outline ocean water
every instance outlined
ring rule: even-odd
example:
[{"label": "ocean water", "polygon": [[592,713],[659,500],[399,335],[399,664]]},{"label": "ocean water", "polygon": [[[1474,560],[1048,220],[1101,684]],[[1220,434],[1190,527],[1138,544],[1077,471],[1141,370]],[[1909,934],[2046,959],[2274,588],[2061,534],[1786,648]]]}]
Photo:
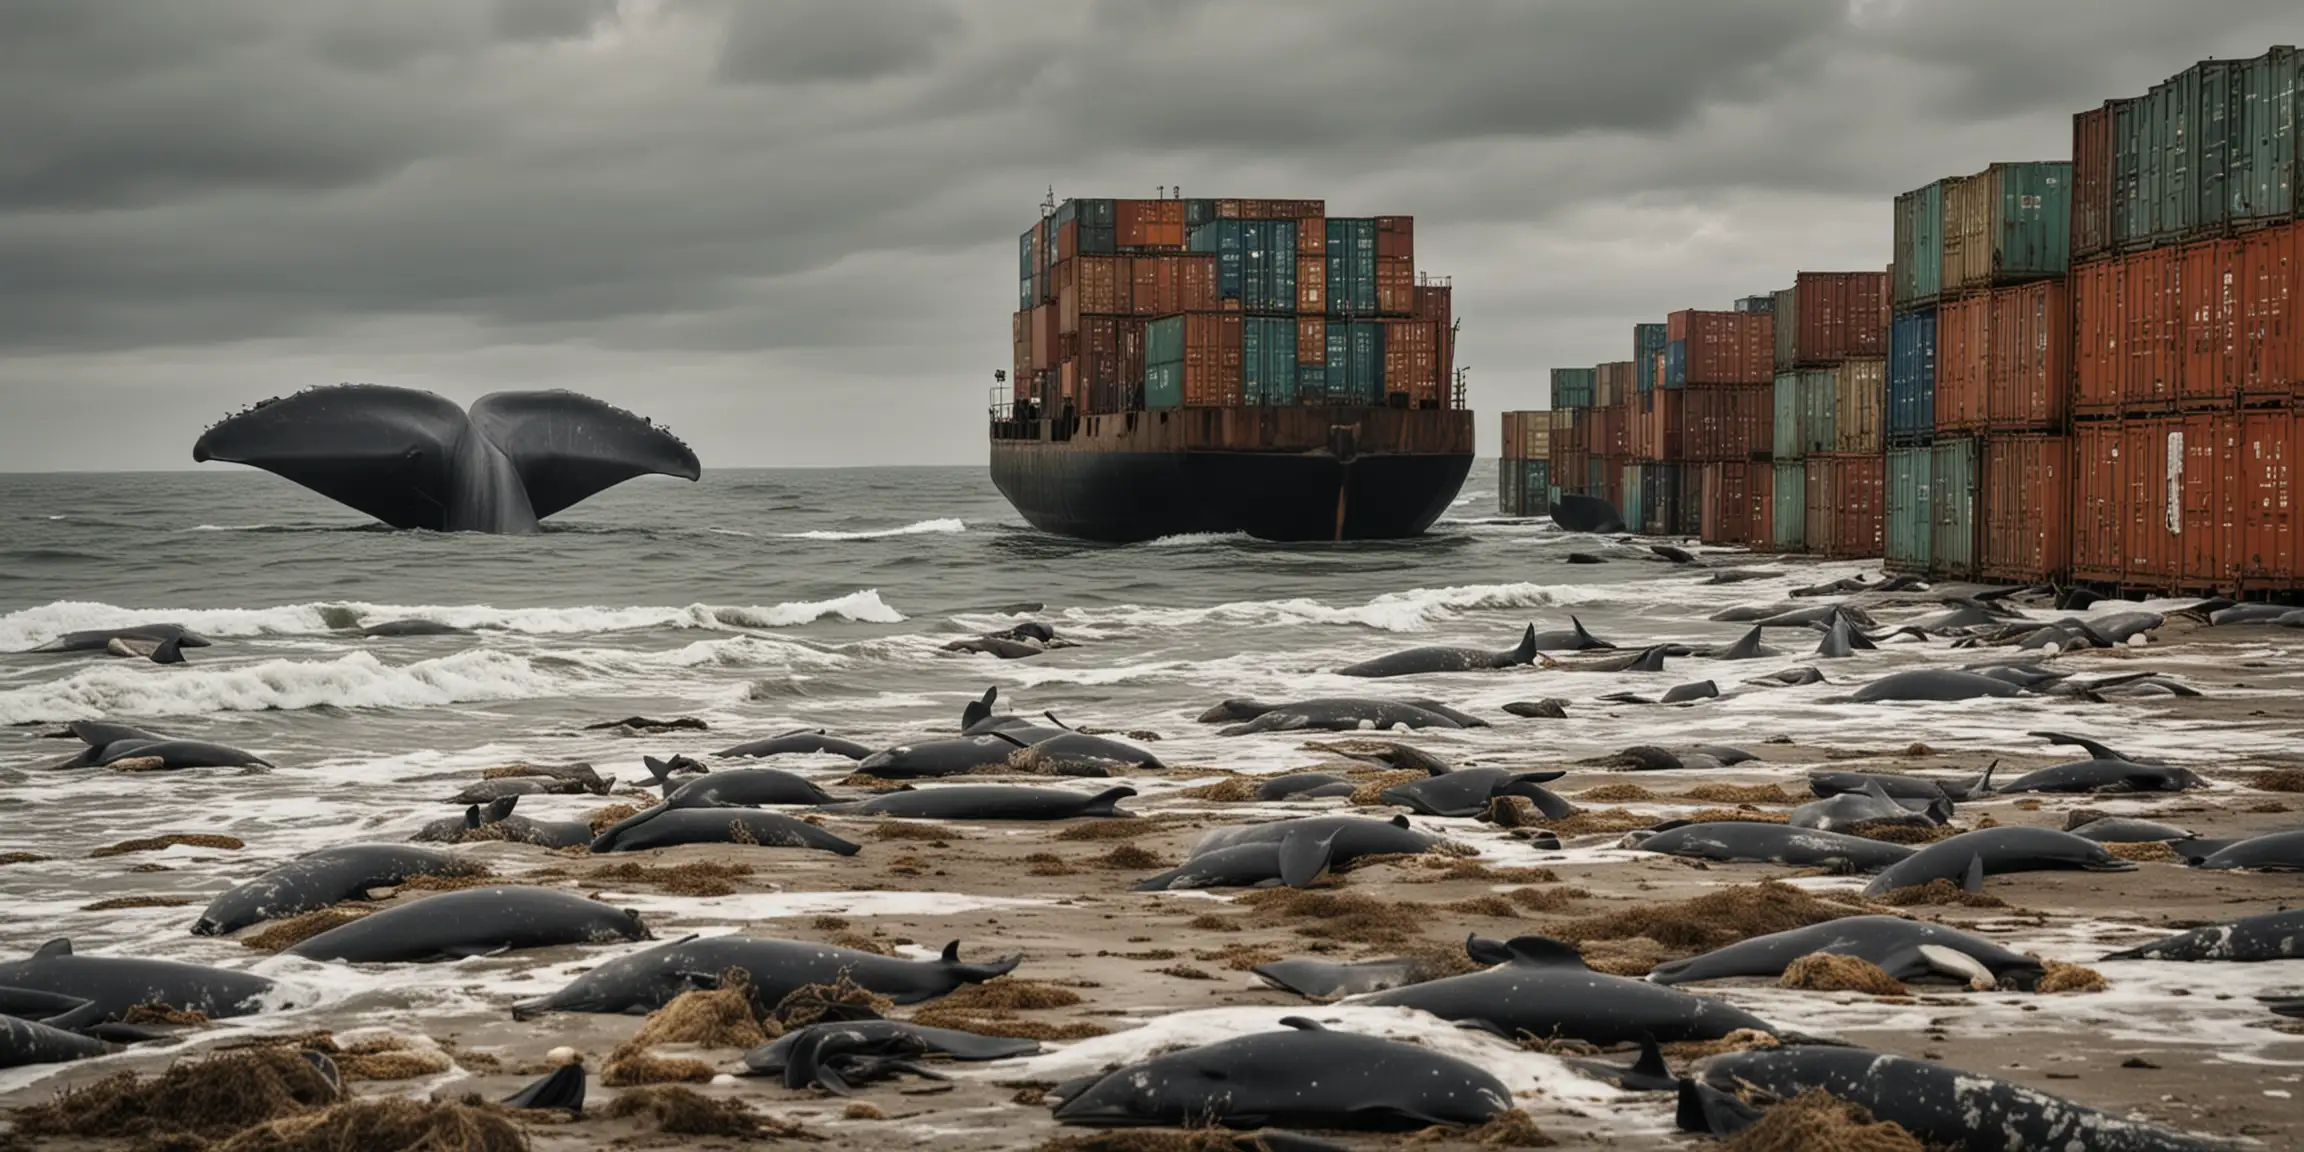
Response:
[{"label": "ocean water", "polygon": [[[1121,547],[1074,542],[1030,530],[975,467],[717,471],[698,484],[648,479],[607,491],[524,538],[391,532],[284,480],[240,469],[170,474],[0,476],[0,850],[50,858],[0,871],[0,956],[68,935],[81,947],[243,965],[288,963],[185,933],[199,906],[88,910],[97,899],[128,894],[204,899],[290,856],[334,843],[404,837],[457,809],[441,801],[492,764],[586,760],[631,782],[642,754],[707,751],[799,726],[821,726],[876,747],[955,727],[964,703],[997,686],[1005,708],[1093,726],[1156,731],[1168,761],[1272,772],[1309,762],[1301,733],[1224,739],[1194,717],[1223,697],[1437,696],[1496,721],[1495,728],[1419,735],[1418,742],[1454,758],[1553,762],[1637,743],[1764,740],[2033,749],[2028,701],[1870,708],[1830,702],[1849,684],[1916,661],[1959,662],[1943,645],[1901,646],[1826,669],[1836,683],[1795,689],[1739,690],[1741,681],[1808,660],[1814,637],[1772,632],[1783,656],[1731,665],[1689,659],[1653,675],[1537,670],[1364,682],[1330,670],[1398,647],[1443,643],[1509,649],[1524,626],[1565,627],[1571,614],[1617,644],[1732,642],[1745,627],[1705,619],[1726,604],[1775,602],[1798,586],[1866,571],[1867,564],[1706,555],[1769,571],[1767,578],[1723,587],[1628,544],[1495,516],[1495,464],[1483,461],[1432,534],[1410,541],[1280,546],[1239,537],[1183,537]],[[41,733],[98,716],[253,749],[279,765],[271,772],[205,770],[157,776],[43,772],[78,746]],[[2189,759],[2249,748],[2261,734],[2123,708],[2092,711],[2085,730],[2117,745]],[[164,621],[183,623],[217,641],[177,667],[92,654],[26,654],[62,632]],[[347,997],[396,979],[451,997],[549,989],[552,973],[358,972],[293,973]],[[1044,620],[1078,645],[1017,662],[941,650],[948,641],[1028,619]],[[1595,706],[1593,697],[1711,678],[1728,694],[1695,710]],[[134,836],[222,832],[249,844],[228,856],[183,847],[125,858],[90,858],[92,849]],[[711,731],[638,740],[584,727],[633,715],[700,717]],[[878,909],[795,891],[756,897],[762,918]],[[408,617],[473,628],[469,635],[364,640],[353,628]],[[571,820],[601,805],[597,797],[524,797],[522,815]],[[1499,706],[1547,696],[1571,700],[1569,721],[1512,721]],[[1506,864],[1531,855],[1525,843],[1451,826]],[[779,762],[835,780],[847,762]],[[1149,802],[1176,780],[1134,780]],[[1608,564],[1569,565],[1575,550],[1606,554]],[[677,900],[647,910],[677,923]],[[2155,665],[2182,676],[2186,655]]]}]

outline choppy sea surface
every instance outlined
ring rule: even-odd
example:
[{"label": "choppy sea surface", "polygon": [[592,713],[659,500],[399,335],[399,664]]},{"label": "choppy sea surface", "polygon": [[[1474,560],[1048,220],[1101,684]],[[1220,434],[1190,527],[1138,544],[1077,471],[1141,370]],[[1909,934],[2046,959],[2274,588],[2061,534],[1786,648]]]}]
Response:
[{"label": "choppy sea surface", "polygon": [[[1571,719],[1446,734],[1451,756],[1575,757],[1630,744],[1764,739],[2032,748],[2019,700],[1878,709],[1825,702],[1857,681],[1946,651],[1885,651],[1819,686],[1737,693],[1736,683],[1807,660],[1814,637],[1771,633],[1786,655],[1729,666],[1697,659],[1653,675],[1512,671],[1370,683],[1329,670],[1395,648],[1443,642],[1509,649],[1525,624],[1565,628],[1570,614],[1617,644],[1731,642],[1746,626],[1707,621],[1721,606],[1778,601],[1794,588],[1872,567],[1750,558],[1768,577],[1724,587],[1630,545],[1495,516],[1495,462],[1483,460],[1434,531],[1412,541],[1283,546],[1230,536],[1181,537],[1122,547],[1075,542],[1029,529],[976,467],[713,471],[699,484],[650,479],[611,489],[522,538],[388,531],[291,483],[253,472],[0,476],[0,852],[36,852],[49,862],[0,870],[0,956],[68,935],[81,947],[249,965],[245,948],[184,933],[198,907],[84,911],[95,899],[132,892],[205,897],[301,851],[360,839],[399,839],[456,809],[440,801],[491,764],[582,759],[631,781],[642,753],[697,752],[801,726],[820,726],[875,746],[955,726],[963,704],[996,685],[1005,707],[1082,724],[1159,731],[1168,761],[1272,771],[1306,762],[1300,733],[1223,740],[1193,718],[1219,698],[1429,694],[1497,720],[1508,700],[1646,692],[1713,676],[1729,695],[1698,710],[1574,708]],[[97,716],[253,749],[279,765],[273,772],[203,770],[152,777],[39,771],[77,746],[39,733]],[[92,654],[25,654],[64,631],[177,621],[216,640],[178,667]],[[2104,709],[2088,730],[2112,743],[2186,759],[2252,747],[2262,736]],[[219,832],[248,841],[230,865],[133,874],[90,850],[138,835]],[[1014,662],[941,650],[951,639],[1040,619],[1079,645]],[[710,733],[640,742],[583,726],[633,715],[701,717]],[[471,628],[461,635],[367,640],[357,628],[409,617]],[[522,815],[571,820],[603,803],[587,796],[523,798]],[[200,855],[181,847],[135,858],[169,864]],[[1569,565],[1575,550],[1605,553],[1610,563]],[[2182,676],[2181,655],[2155,665]]]}]

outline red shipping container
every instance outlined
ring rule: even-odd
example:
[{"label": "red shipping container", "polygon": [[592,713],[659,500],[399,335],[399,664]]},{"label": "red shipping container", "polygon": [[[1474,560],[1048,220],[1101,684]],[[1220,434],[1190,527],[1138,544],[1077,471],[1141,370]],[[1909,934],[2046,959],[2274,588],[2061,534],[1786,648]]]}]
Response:
[{"label": "red shipping container", "polygon": [[1181,251],[1186,243],[1184,201],[1171,199],[1139,200],[1122,199],[1114,201],[1117,245],[1124,248],[1147,248]]},{"label": "red shipping container", "polygon": [[2123,580],[2126,493],[2124,468],[2127,445],[2121,421],[2076,422],[2071,436],[2071,571],[2075,579],[2114,583]]},{"label": "red shipping container", "polygon": [[1118,382],[1124,399],[1133,399],[1144,382],[1146,375],[1146,320],[1123,316],[1115,321],[1118,347]]},{"label": "red shipping container", "polygon": [[1988,398],[1990,386],[1991,296],[1980,295],[1940,306],[1937,319],[1935,422],[1938,431],[1965,431],[1982,427],[1988,421]]},{"label": "red shipping container", "polygon": [[1110,316],[1087,316],[1082,319],[1078,362],[1080,410],[1091,413],[1122,411],[1120,354],[1117,318]]},{"label": "red shipping container", "polygon": [[1702,484],[1699,538],[1709,545],[1754,546],[1766,543],[1771,534],[1773,497],[1771,465],[1745,462],[1714,462],[1701,465]]},{"label": "red shipping container", "polygon": [[2120,470],[2121,583],[2148,588],[2172,587],[2182,568],[2177,546],[2182,522],[2180,484],[2172,487],[2170,479],[2182,462],[2182,441],[2170,441],[2170,432],[2181,432],[2181,419],[2155,416],[2123,420]]},{"label": "red shipping container", "polygon": [[2260,230],[2242,239],[2241,299],[2238,342],[2240,392],[2246,400],[2304,397],[2304,222]]},{"label": "red shipping container", "polygon": [[2229,407],[2237,401],[2241,354],[2238,345],[2241,307],[2242,245],[2238,240],[2213,240],[2180,248],[2177,257],[2184,312],[2181,327],[2181,362],[2174,395],[2179,406],[2189,408]]},{"label": "red shipping container", "polygon": [[1415,286],[1413,290],[1413,315],[1419,319],[1434,321],[1446,326],[1452,319],[1452,288],[1445,284],[1424,284]]},{"label": "red shipping container", "polygon": [[2122,284],[2118,298],[2121,360],[2119,371],[2121,405],[2127,411],[2163,410],[2175,400],[2181,361],[2181,332],[2184,314],[2177,248],[2158,248],[2137,253],[2120,260]]},{"label": "red shipping container", "polygon": [[1407,393],[1411,407],[1436,406],[1439,394],[1437,326],[1428,321],[1409,319],[1384,320],[1384,382],[1388,393]]},{"label": "red shipping container", "polygon": [[2239,536],[2232,503],[2239,492],[2238,421],[2236,411],[2213,413],[2196,413],[2179,418],[2181,456],[2176,455],[2178,441],[2172,437],[2168,463],[2180,469],[2182,523],[2176,541],[2182,587],[2216,590],[2234,585]]},{"label": "red shipping container", "polygon": [[1326,259],[1317,255],[1299,255],[1297,259],[1297,309],[1299,313],[1324,314],[1326,310]]},{"label": "red shipping container", "polygon": [[2116,258],[2076,265],[2069,280],[2074,332],[2071,411],[2078,416],[2115,416],[2121,409],[2120,374],[2124,359],[2121,349],[2121,296],[2125,285],[2122,265]]},{"label": "red shipping container", "polygon": [[1032,314],[1030,310],[1022,310],[1012,316],[1012,395],[1014,399],[1022,399],[1030,395],[1026,387],[1033,370]]},{"label": "red shipping container", "polygon": [[1989,367],[1986,422],[1991,429],[2011,431],[2058,430],[2066,424],[2071,388],[2071,339],[2070,290],[2066,281],[2060,279],[1995,290],[1990,295]]},{"label": "red shipping container", "polygon": [[2235,581],[2241,590],[2295,587],[2301,574],[2295,556],[2296,494],[2291,462],[2296,458],[2298,429],[2302,424],[2291,409],[2277,408],[2241,412],[2233,511],[2237,526],[2238,550],[2235,559]]},{"label": "red shipping container", "polygon": [[1682,459],[1696,461],[1747,461],[1771,456],[1773,446],[1773,389],[1771,385],[1747,385],[1678,390],[1683,398]]},{"label": "red shipping container", "polygon": [[1324,256],[1326,252],[1326,219],[1324,215],[1314,215],[1299,219],[1297,249],[1299,256]]},{"label": "red shipping container", "polygon": [[1068,261],[1078,254],[1077,240],[1078,220],[1068,220],[1057,226],[1057,237],[1055,249],[1056,262]]},{"label": "red shipping container", "polygon": [[2072,564],[2072,490],[2071,441],[2064,436],[2025,434],[1988,437],[1981,442],[1982,468],[1977,514],[1985,521],[1979,565],[1985,576],[2032,583],[2063,582]]},{"label": "red shipping container", "polygon": [[1881,556],[1885,502],[1884,458],[1876,454],[1811,455],[1806,459],[1805,482],[1806,551],[1831,558],[1865,558]]},{"label": "red shipping container", "polygon": [[2076,261],[2092,258],[2111,249],[2113,237],[2112,117],[2109,104],[2075,114],[2073,122],[2073,177],[2071,212],[2071,258]]},{"label": "red shipping container", "polygon": [[1057,307],[1053,304],[1044,304],[1032,309],[1032,354],[1031,367],[1036,371],[1055,371],[1061,363]]},{"label": "red shipping container", "polygon": [[1680,462],[1684,456],[1684,390],[1662,390],[1636,395],[1634,402],[1640,413],[1634,455],[1644,462]]},{"label": "red shipping container", "polygon": [[1321,365],[1325,363],[1326,351],[1326,321],[1321,317],[1304,317],[1297,320],[1297,357],[1300,366]]},{"label": "red shipping container", "polygon": [[1849,358],[1887,357],[1889,281],[1884,272],[1798,272],[1794,295],[1796,316],[1790,319],[1794,366],[1819,365]]},{"label": "red shipping container", "polygon": [[1239,316],[1216,313],[1186,313],[1184,321],[1184,356],[1183,379],[1184,405],[1190,407],[1233,407],[1242,404],[1242,324]]},{"label": "red shipping container", "polygon": [[1389,257],[1380,255],[1376,258],[1375,269],[1376,308],[1379,315],[1396,316],[1408,316],[1414,311],[1415,276],[1412,260],[1406,257]]},{"label": "red shipping container", "polygon": [[1413,219],[1407,216],[1380,216],[1374,218],[1376,233],[1376,253],[1379,260],[1393,259],[1413,265]]},{"label": "red shipping container", "polygon": [[1685,343],[1685,380],[1689,386],[1772,383],[1774,376],[1774,327],[1772,314],[1683,310],[1667,316],[1667,340]]},{"label": "red shipping container", "polygon": [[1607,439],[1605,455],[1620,458],[1626,463],[1630,463],[1631,447],[1631,410],[1628,403],[1617,403],[1604,407]]},{"label": "red shipping container", "polygon": [[1215,254],[1138,255],[1128,261],[1132,283],[1129,311],[1138,316],[1156,317],[1184,312],[1214,311],[1218,308]]},{"label": "red shipping container", "polygon": [[[1572,440],[1578,450],[1587,456],[1604,455],[1606,442],[1604,410],[1592,408],[1572,409],[1573,433]],[[1584,478],[1580,474],[1570,478],[1570,482],[1581,484]]]},{"label": "red shipping container", "polygon": [[1132,311],[1132,273],[1129,257],[1084,255],[1062,264],[1059,274],[1059,302],[1062,312],[1060,332],[1078,332],[1083,316],[1102,315],[1108,316]]}]

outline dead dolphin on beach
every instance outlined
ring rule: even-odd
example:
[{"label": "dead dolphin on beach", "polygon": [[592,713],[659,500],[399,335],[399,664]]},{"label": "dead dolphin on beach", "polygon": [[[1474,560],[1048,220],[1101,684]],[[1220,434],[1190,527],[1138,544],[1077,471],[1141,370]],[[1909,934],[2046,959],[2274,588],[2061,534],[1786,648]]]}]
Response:
[{"label": "dead dolphin on beach", "polygon": [[1537,654],[1537,633],[1530,623],[1516,647],[1502,651],[1446,646],[1429,646],[1408,649],[1346,666],[1337,670],[1338,675],[1369,678],[1499,669],[1528,665]]},{"label": "dead dolphin on beach", "polygon": [[2009,826],[1972,830],[1921,848],[1874,878],[1863,891],[1866,896],[1878,896],[1942,879],[1960,883],[1966,890],[1981,890],[1984,876],[2026,871],[2076,869],[2099,872],[2134,871],[2137,864],[2114,857],[2100,844],[2062,831],[2036,827]]},{"label": "dead dolphin on beach", "polygon": [[2042,962],[1958,929],[1897,916],[1862,915],[1745,939],[1690,958],[1668,961],[1651,970],[1646,978],[1660,985],[1743,977],[1776,978],[1799,957],[1820,953],[1857,957],[1875,964],[1897,980],[1910,981],[1935,976],[1973,985],[1979,977],[1996,988],[2003,980],[2028,988],[2044,972]]}]

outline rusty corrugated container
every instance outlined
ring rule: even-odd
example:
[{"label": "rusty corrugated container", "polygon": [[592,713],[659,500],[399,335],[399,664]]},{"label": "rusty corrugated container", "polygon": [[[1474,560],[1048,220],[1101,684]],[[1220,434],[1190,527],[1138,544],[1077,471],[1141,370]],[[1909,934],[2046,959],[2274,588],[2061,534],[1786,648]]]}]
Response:
[{"label": "rusty corrugated container", "polygon": [[1986,426],[1996,431],[2056,431],[2067,423],[2072,385],[2072,324],[2069,281],[2059,278],[1991,292]]},{"label": "rusty corrugated container", "polygon": [[1056,371],[1061,360],[1059,353],[1059,319],[1057,306],[1052,303],[1037,306],[1032,311],[1032,353],[1031,368],[1036,371]]},{"label": "rusty corrugated container", "polygon": [[1616,459],[1614,467],[1620,470],[1623,465],[1631,463],[1631,448],[1632,410],[1629,399],[1603,408],[1606,439],[1606,455]]},{"label": "rusty corrugated container", "polygon": [[1147,327],[1147,405],[1151,407],[1232,407],[1242,404],[1242,317],[1220,313],[1191,313],[1155,320]]},{"label": "rusty corrugated container", "polygon": [[1744,462],[1773,455],[1773,385],[1716,386],[1686,391],[1683,400],[1683,460],[1724,461]]},{"label": "rusty corrugated container", "polygon": [[1806,469],[1802,461],[1778,461],[1773,466],[1773,487],[1772,531],[1769,547],[1779,552],[1800,552],[1806,547],[1806,516],[1807,506]]},{"label": "rusty corrugated container", "polygon": [[1804,482],[1806,501],[1804,512],[1805,551],[1833,558],[1867,558],[1880,556],[1884,504],[1882,456],[1875,454],[1849,455],[1831,454],[1811,456],[1805,462]]},{"label": "rusty corrugated container", "polygon": [[2288,47],[2278,47],[2250,60],[2205,60],[2138,96],[2110,102],[2113,243],[2130,250],[2224,235],[2294,218],[2298,207],[2298,91],[2304,87],[2304,55]]},{"label": "rusty corrugated container", "polygon": [[1945,292],[1972,292],[2067,274],[2070,261],[2072,164],[2068,161],[1993,164],[1979,174],[1944,181],[1942,286]]},{"label": "rusty corrugated container", "polygon": [[1848,359],[1830,369],[1833,397],[1833,440],[1828,450],[1841,454],[1881,454],[1884,444],[1887,379],[1887,361],[1883,358]]},{"label": "rusty corrugated container", "polygon": [[1670,314],[1667,323],[1668,387],[1771,383],[1774,375],[1774,318],[1772,313],[1741,313],[1725,311],[1684,310]]},{"label": "rusty corrugated container", "polygon": [[1684,392],[1652,391],[1634,396],[1633,403],[1639,413],[1634,455],[1644,462],[1676,462],[1684,459]]},{"label": "rusty corrugated container", "polygon": [[1087,413],[1104,413],[1124,410],[1128,396],[1123,392],[1118,317],[1106,315],[1083,317],[1074,368],[1077,403],[1080,410]]},{"label": "rusty corrugated container", "polygon": [[1772,386],[1773,456],[1779,460],[1793,460],[1829,450],[1834,439],[1833,425],[1835,396],[1831,374],[1828,370],[1811,369],[1804,371],[1788,371],[1778,374]]},{"label": "rusty corrugated container", "polygon": [[1610,406],[1623,403],[1638,393],[1635,366],[1631,361],[1603,363],[1594,367],[1593,374],[1596,388],[1594,403],[1599,406]]},{"label": "rusty corrugated container", "polygon": [[1647,389],[1657,385],[1652,367],[1660,358],[1665,356],[1668,343],[1668,325],[1661,323],[1638,323],[1633,326],[1634,331],[1632,363],[1650,371],[1640,371],[1640,388]]},{"label": "rusty corrugated container", "polygon": [[2234,586],[2240,536],[2233,505],[2239,494],[2239,422],[2233,410],[2193,414],[2182,417],[2182,480],[2184,526],[2179,544],[2182,587],[2207,591],[2225,590]]},{"label": "rusty corrugated container", "polygon": [[1412,319],[1388,319],[1380,322],[1384,328],[1383,346],[1385,387],[1388,394],[1406,394],[1407,406],[1414,408],[1440,406],[1441,384],[1439,369],[1439,326],[1431,321]]},{"label": "rusty corrugated container", "polygon": [[2058,435],[2021,434],[1991,436],[1983,440],[1983,473],[1980,490],[1984,526],[1980,569],[1986,577],[2031,583],[2061,583],[2066,579],[2071,562],[2072,475],[2069,438]]},{"label": "rusty corrugated container", "polygon": [[1937,311],[1936,350],[1935,425],[1937,434],[1974,431],[1984,426],[1988,417],[1991,299],[1986,295],[1943,303]]},{"label": "rusty corrugated container", "polygon": [[1777,294],[1774,312],[1776,368],[1816,366],[1851,358],[1885,357],[1888,353],[1888,274],[1884,272],[1798,272],[1794,288]]},{"label": "rusty corrugated container", "polygon": [[2122,259],[2121,287],[2116,300],[2119,308],[2120,342],[2119,387],[2122,407],[2129,411],[2163,410],[2175,402],[2182,357],[2183,306],[2178,248],[2156,248]]},{"label": "rusty corrugated container", "polygon": [[[2239,412],[2229,411],[2138,417],[2121,421],[2116,515],[2119,521],[2120,583],[2134,590],[2169,592],[2231,590],[2240,582],[2240,543],[2246,535],[2235,515],[2235,503],[2244,499],[2245,483],[2241,459],[2242,423]],[[2079,503],[2084,515],[2088,504],[2085,490]]]},{"label": "rusty corrugated container", "polygon": [[2178,276],[2183,308],[2179,369],[2175,385],[2175,400],[2179,408],[2208,409],[2231,406],[2238,400],[2241,357],[2239,334],[2242,308],[2243,246],[2239,240],[2209,240],[2186,246],[2177,252]]},{"label": "rusty corrugated container", "polygon": [[2257,231],[2243,238],[2239,329],[2240,391],[2245,401],[2304,399],[2304,222]]},{"label": "rusty corrugated container", "polygon": [[2117,256],[2076,264],[2069,281],[2074,333],[2071,411],[2077,417],[2104,417],[2117,415],[2122,407],[2121,372],[2124,365],[2121,318],[2125,268]]},{"label": "rusty corrugated container", "polygon": [[2073,163],[2070,255],[2073,261],[2092,259],[2109,251],[2115,245],[2112,224],[2112,111],[2108,104],[2076,113],[2073,119]]},{"label": "rusty corrugated container", "polygon": [[1927,573],[1931,563],[1933,531],[1930,502],[1930,486],[1933,454],[1929,446],[1891,447],[1884,455],[1883,561],[1885,570],[1903,573]]},{"label": "rusty corrugated container", "polygon": [[2293,466],[2299,446],[2297,413],[2287,407],[2242,411],[2238,439],[2238,461],[2232,505],[2238,533],[2234,569],[2238,591],[2294,588],[2304,575],[2296,556],[2297,491]]},{"label": "rusty corrugated container", "polygon": [[2181,417],[2149,416],[2121,421],[2122,446],[2117,511],[2121,518],[2120,545],[2120,582],[2137,588],[2172,589],[2181,576],[2182,564],[2179,542],[2183,524],[2182,464],[2184,449]]},{"label": "rusty corrugated container", "polygon": [[1130,285],[1128,312],[1141,317],[1167,316],[1182,312],[1215,311],[1219,306],[1215,255],[1177,253],[1129,257],[1126,263]]},{"label": "rusty corrugated container", "polygon": [[1186,243],[1185,201],[1169,199],[1134,200],[1114,200],[1117,245],[1122,249],[1173,252],[1182,250]]},{"label": "rusty corrugated container", "polygon": [[1766,462],[1710,462],[1701,466],[1699,536],[1706,543],[1766,549],[1773,546],[1774,465]]},{"label": "rusty corrugated container", "polygon": [[2125,434],[2120,420],[2075,422],[2071,437],[2071,571],[2074,579],[2117,584],[2123,579],[2123,537],[2125,529]]},{"label": "rusty corrugated container", "polygon": [[1146,374],[1146,321],[1135,317],[1123,317],[1116,320],[1116,338],[1118,349],[1118,382],[1124,402],[1118,410],[1127,410],[1142,407],[1142,395]]},{"label": "rusty corrugated container", "polygon": [[1935,304],[1943,290],[1941,273],[1944,236],[1944,181],[1938,181],[1898,196],[1894,204],[1891,296],[1894,308],[1907,309]]},{"label": "rusty corrugated container", "polygon": [[1977,441],[1971,438],[1939,438],[1931,447],[1929,499],[1931,523],[1930,574],[1968,579],[1979,574],[1980,530],[1978,488],[1981,461]]},{"label": "rusty corrugated container", "polygon": [[1330,317],[1371,316],[1377,312],[1377,224],[1372,218],[1329,218],[1325,220],[1326,242],[1327,303]]},{"label": "rusty corrugated container", "polygon": [[1587,408],[1596,407],[1597,388],[1595,368],[1555,368],[1550,370],[1550,406],[1554,409]]},{"label": "rusty corrugated container", "polygon": [[1032,312],[1028,309],[1012,314],[1012,371],[1013,399],[1025,399],[1029,394],[1025,386],[1033,370]]},{"label": "rusty corrugated container", "polygon": [[1128,257],[1083,255],[1064,263],[1059,270],[1060,332],[1078,332],[1083,316],[1110,316],[1132,311],[1132,264]]}]

